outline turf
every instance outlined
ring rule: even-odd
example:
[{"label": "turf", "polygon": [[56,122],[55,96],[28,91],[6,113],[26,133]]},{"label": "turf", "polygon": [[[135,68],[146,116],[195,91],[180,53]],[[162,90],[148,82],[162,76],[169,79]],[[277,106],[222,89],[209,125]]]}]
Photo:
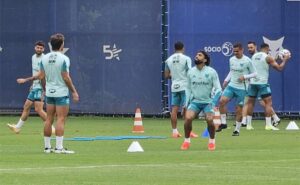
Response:
[{"label": "turf", "polygon": [[[167,139],[144,139],[138,140],[145,152],[141,153],[127,153],[127,149],[133,140],[64,141],[64,145],[77,153],[72,155],[54,154],[43,154],[43,148],[42,123],[38,117],[30,117],[19,135],[14,134],[6,127],[6,123],[16,121],[18,117],[8,116],[0,118],[0,185],[7,185],[12,184],[17,185],[38,184],[48,185],[52,184],[69,185],[77,184],[84,185],[96,185],[100,184],[111,185],[119,184],[130,185],[153,185],[158,184],[169,185],[189,185],[193,184],[214,185],[228,184],[233,185],[276,185],[283,184],[300,185],[300,131],[285,131],[288,120],[281,122],[280,131],[264,131],[264,121],[255,121],[253,125],[255,130],[247,131],[243,128],[239,137],[231,137],[232,128],[223,131],[217,135],[217,149],[213,152],[207,151],[207,138],[200,138],[192,139],[191,148],[187,151],[180,151],[180,145],[184,142],[182,138],[176,139],[170,138],[171,132],[169,119],[143,119],[145,134],[132,134],[133,119],[129,118],[76,117],[70,117],[67,123],[65,137],[85,137],[130,135],[167,136]],[[200,135],[206,127],[202,120],[195,120],[193,130]],[[179,129],[183,134],[183,121],[179,119]],[[234,121],[229,121],[230,126]]]}]

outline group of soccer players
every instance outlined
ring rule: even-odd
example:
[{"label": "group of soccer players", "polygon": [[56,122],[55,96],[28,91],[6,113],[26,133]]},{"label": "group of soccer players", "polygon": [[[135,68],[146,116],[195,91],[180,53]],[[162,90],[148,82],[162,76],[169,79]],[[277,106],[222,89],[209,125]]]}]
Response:
[{"label": "group of soccer players", "polygon": [[[263,43],[260,48],[260,52],[257,51],[255,42],[248,42],[248,51],[252,58],[245,56],[242,44],[238,43],[234,44],[233,49],[234,56],[230,58],[229,63],[230,70],[224,82],[222,88],[217,72],[210,65],[211,60],[209,55],[204,51],[198,51],[194,59],[195,66],[192,67],[192,59],[184,54],[184,44],[181,42],[175,42],[175,53],[168,58],[165,63],[165,78],[171,78],[172,82],[171,90],[172,92],[172,109],[171,113],[172,137],[177,138],[182,137],[177,128],[177,115],[181,106],[183,110],[185,138],[181,148],[183,151],[189,149],[192,138],[199,136],[192,131],[192,121],[197,117],[200,112],[204,112],[209,134],[208,149],[212,151],[216,149],[215,140],[215,131],[219,132],[227,128],[226,119],[227,107],[227,103],[233,99],[236,99],[236,121],[233,136],[239,136],[241,126],[246,126],[248,131],[254,129],[251,123],[253,110],[256,98],[258,98],[261,104],[265,108],[266,130],[278,130],[277,126],[280,120],[272,108],[272,102],[270,85],[268,84],[269,72],[269,65],[279,71],[283,69],[290,56],[284,56],[279,65],[272,57],[268,55],[270,45]],[[41,40],[35,44],[35,53],[32,58],[32,64],[33,76],[26,78],[20,78],[16,81],[21,84],[29,81],[33,81],[30,92],[25,102],[23,112],[17,124],[8,124],[9,128],[16,133],[19,133],[22,126],[28,117],[32,105],[34,105],[36,111],[44,121],[44,152],[48,154],[52,152],[70,154],[75,152],[63,147],[64,126],[69,110],[69,91],[71,91],[74,103],[79,101],[79,96],[69,74],[70,59],[62,53],[64,46],[64,36],[61,34],[55,34],[50,37],[52,50],[49,54],[43,55],[45,45]],[[221,114],[221,124],[216,131],[213,121],[215,106],[218,106]],[[56,146],[54,150],[51,146],[51,135],[53,131],[56,135]],[[45,92],[46,108],[46,113],[43,109],[43,92]],[[56,128],[52,127],[55,117],[57,117]]]},{"label": "group of soccer players", "polygon": [[[239,136],[241,126],[246,126],[248,131],[254,129],[251,124],[254,105],[257,97],[261,104],[265,109],[266,130],[279,130],[275,127],[279,124],[280,120],[272,108],[272,102],[270,85],[268,84],[269,72],[269,65],[279,71],[283,69],[290,56],[284,56],[279,65],[272,57],[268,55],[269,49],[269,45],[264,43],[261,45],[259,53],[257,51],[255,42],[250,41],[248,44],[248,51],[251,56],[251,59],[244,54],[244,50],[242,44],[238,43],[234,44],[233,49],[233,55],[229,61],[229,66],[230,70],[224,82],[222,88],[217,73],[210,65],[210,56],[204,51],[198,51],[194,59],[195,66],[191,67],[191,58],[184,54],[184,44],[181,42],[175,42],[175,53],[168,58],[165,63],[165,78],[171,78],[172,82],[171,90],[172,94],[171,100],[172,109],[171,113],[172,137],[177,138],[181,136],[177,128],[177,115],[180,107],[183,106],[182,111],[184,118],[185,139],[180,149],[185,150],[189,149],[192,137],[198,137],[192,130],[192,120],[196,118],[201,111],[204,112],[209,134],[208,149],[212,151],[216,149],[215,140],[215,131],[219,132],[227,128],[226,119],[227,107],[227,103],[233,99],[236,99],[236,121],[233,136]],[[221,117],[221,124],[216,131],[213,121],[214,111],[214,106],[219,106]]]},{"label": "group of soccer players", "polygon": [[[32,64],[33,76],[26,78],[20,78],[16,81],[21,84],[29,81],[33,81],[33,85],[31,87],[30,92],[24,105],[22,116],[16,125],[12,124],[8,124],[8,126],[13,132],[18,133],[29,115],[30,109],[34,103],[35,109],[44,122],[44,153],[72,154],[74,152],[63,147],[64,126],[69,110],[69,90],[71,92],[74,103],[79,101],[79,96],[69,74],[70,61],[68,57],[62,53],[64,46],[64,36],[58,33],[50,36],[50,43],[52,47],[52,51],[45,55],[43,54],[45,46],[44,42],[40,41],[36,42],[35,47],[35,53],[32,58]],[[55,149],[51,147],[51,134],[55,131],[56,139],[56,145]],[[44,93],[45,91],[46,113],[43,109],[43,103]],[[53,128],[53,123],[56,116],[56,129]]]}]

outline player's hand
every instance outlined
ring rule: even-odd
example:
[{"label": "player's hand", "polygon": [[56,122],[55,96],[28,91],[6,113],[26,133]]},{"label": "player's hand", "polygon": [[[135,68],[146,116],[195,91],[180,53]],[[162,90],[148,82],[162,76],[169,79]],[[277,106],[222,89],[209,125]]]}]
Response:
[{"label": "player's hand", "polygon": [[222,85],[223,90],[227,87],[228,83],[227,81],[224,81]]},{"label": "player's hand", "polygon": [[73,92],[75,93],[72,93],[73,100],[76,104],[79,100],[79,96],[77,92]]},{"label": "player's hand", "polygon": [[240,76],[242,77],[239,77],[239,81],[241,82],[245,81],[245,80],[244,76]]},{"label": "player's hand", "polygon": [[22,84],[26,82],[27,81],[23,78],[18,78],[17,81],[17,83]]},{"label": "player's hand", "polygon": [[287,54],[283,55],[283,60],[287,61],[291,58],[291,54],[289,55],[290,54]]}]

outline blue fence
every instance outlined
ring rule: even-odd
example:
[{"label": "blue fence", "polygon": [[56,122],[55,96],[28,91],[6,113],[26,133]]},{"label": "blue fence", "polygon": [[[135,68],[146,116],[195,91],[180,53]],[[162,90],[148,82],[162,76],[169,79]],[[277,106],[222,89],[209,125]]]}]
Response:
[{"label": "blue fence", "polygon": [[[19,109],[23,106],[30,84],[20,85],[16,84],[16,78],[31,75],[31,57],[34,51],[33,43],[37,40],[48,41],[50,35],[56,32],[62,32],[66,38],[65,45],[67,49],[65,53],[71,60],[71,75],[79,93],[81,101],[77,104],[71,104],[71,110],[76,112],[89,113],[123,114],[132,113],[137,105],[142,107],[143,113],[152,114],[160,114],[162,109],[161,92],[161,0],[84,0],[47,0],[43,1],[35,0],[0,0],[0,109]],[[204,49],[211,53],[213,67],[218,71],[221,82],[228,71],[228,60],[231,54],[230,45],[240,40],[245,46],[248,40],[253,40],[259,43],[263,42],[263,36],[272,41],[284,39],[280,46],[291,50],[293,57],[282,74],[271,70],[270,81],[273,93],[275,110],[284,111],[300,111],[299,71],[300,37],[300,3],[281,0],[262,0],[242,1],[226,0],[222,1],[208,0],[170,0],[169,5],[169,43],[171,49],[175,41],[180,40],[186,44],[186,53],[193,57],[198,49]],[[276,47],[275,41],[272,46]],[[46,52],[50,51],[47,46]]]},{"label": "blue fence", "polygon": [[[273,105],[276,111],[300,111],[300,94],[299,87],[300,79],[299,75],[300,41],[300,2],[290,2],[283,0],[254,0],[250,1],[244,0],[239,1],[231,0],[217,1],[213,0],[196,0],[192,1],[180,0],[172,0],[170,3],[170,46],[173,46],[174,42],[181,39],[186,45],[186,53],[193,58],[197,50],[204,50],[209,52],[212,58],[212,65],[219,74],[221,84],[229,71],[229,59],[232,54],[232,49],[229,48],[236,42],[241,42],[245,48],[245,54],[248,55],[247,50],[247,42],[251,40],[257,42],[259,46],[263,41],[263,37],[274,42],[269,42],[273,51],[281,47],[289,49],[292,54],[292,58],[287,65],[284,72],[280,73],[271,69],[270,81],[273,97]],[[230,108],[233,112],[233,103]],[[257,110],[261,110],[260,106]]]},{"label": "blue fence", "polygon": [[83,112],[95,112],[112,114],[117,113],[132,113],[137,105],[142,107],[143,112],[156,115],[161,109],[161,37],[161,5],[160,0],[117,0],[111,1],[87,0],[83,1],[77,0],[65,0],[61,1],[51,0],[46,1],[32,0],[28,1],[18,0],[0,0],[0,45],[3,49],[0,55],[0,109],[21,108],[27,95],[30,84],[24,85],[19,85],[15,82],[17,77],[31,75],[31,59],[34,49],[33,43],[37,40],[48,41],[50,35],[56,32],[61,32],[66,36],[65,47],[69,48],[65,54],[69,56],[71,61],[71,75],[80,95],[80,103],[71,105],[72,111]]}]

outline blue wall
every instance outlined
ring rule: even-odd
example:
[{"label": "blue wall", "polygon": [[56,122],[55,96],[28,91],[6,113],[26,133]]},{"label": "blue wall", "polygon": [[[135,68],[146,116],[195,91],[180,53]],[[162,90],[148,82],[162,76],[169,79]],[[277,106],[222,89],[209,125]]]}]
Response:
[{"label": "blue wall", "polygon": [[[170,3],[170,45],[171,48],[176,40],[182,40],[186,46],[186,53],[193,58],[197,50],[205,50],[209,52],[213,61],[212,65],[218,72],[222,84],[229,70],[229,60],[230,56],[225,56],[227,49],[225,44],[222,48],[223,43],[229,42],[233,44],[240,41],[246,47],[248,41],[251,40],[257,42],[259,46],[263,41],[263,36],[271,40],[275,40],[284,37],[282,46],[290,50],[293,56],[287,65],[283,74],[271,69],[270,82],[273,95],[273,102],[274,108],[278,111],[299,111],[300,107],[299,100],[300,96],[299,85],[299,79],[300,35],[300,2],[288,2],[284,0],[242,0],[238,1],[234,0],[226,0],[222,1],[214,0],[195,0],[191,1],[181,0],[172,0]],[[233,111],[233,105],[231,104],[231,111]],[[246,49],[244,54],[248,54]],[[256,109],[261,111],[261,108]]]},{"label": "blue wall", "polygon": [[[0,0],[0,47],[4,48],[0,54],[0,109],[12,109],[21,108],[26,98],[30,84],[18,85],[15,80],[19,77],[31,75],[31,57],[34,51],[33,43],[37,40],[48,41],[50,35],[56,32],[61,32],[66,36],[65,47],[70,49],[65,53],[71,58],[71,75],[80,95],[81,100],[79,104],[71,104],[71,111],[109,113],[132,113],[137,105],[141,106],[143,113],[154,114],[161,113],[161,0],[43,0]],[[193,58],[197,50],[204,49],[211,51],[212,65],[216,68],[222,82],[229,69],[228,64],[229,56],[225,56],[226,48],[225,42],[233,43],[239,41],[246,45],[248,40],[253,40],[259,43],[263,42],[263,36],[275,41],[284,36],[283,47],[291,50],[293,57],[282,74],[271,69],[270,81],[273,92],[275,110],[284,111],[300,111],[299,96],[300,92],[299,85],[300,23],[300,3],[281,0],[222,0],[169,0],[169,27],[170,49],[176,40],[182,40],[186,46],[186,53]],[[117,56],[106,60],[115,45],[115,51],[120,51]],[[105,46],[106,52],[102,51]],[[50,51],[47,46],[46,52]]]},{"label": "blue wall", "polygon": [[[56,32],[61,32],[66,36],[65,47],[70,49],[65,53],[71,58],[71,75],[80,95],[80,103],[71,105],[72,111],[110,113],[132,113],[137,105],[141,106],[144,113],[159,113],[161,109],[161,70],[161,49],[160,45],[161,11],[160,0],[116,0],[112,1],[108,0],[103,1],[95,0],[49,0],[45,1],[33,0],[28,1],[18,0],[0,0],[0,46],[4,49],[0,54],[0,108],[21,108],[27,95],[30,84],[24,85],[18,85],[15,81],[17,77],[31,75],[31,57],[34,51],[33,43],[37,40],[48,41],[50,35]],[[110,55],[109,51],[103,52],[103,45],[107,45],[105,50],[112,50],[115,44],[116,50],[123,50],[111,59],[104,59]]]}]

